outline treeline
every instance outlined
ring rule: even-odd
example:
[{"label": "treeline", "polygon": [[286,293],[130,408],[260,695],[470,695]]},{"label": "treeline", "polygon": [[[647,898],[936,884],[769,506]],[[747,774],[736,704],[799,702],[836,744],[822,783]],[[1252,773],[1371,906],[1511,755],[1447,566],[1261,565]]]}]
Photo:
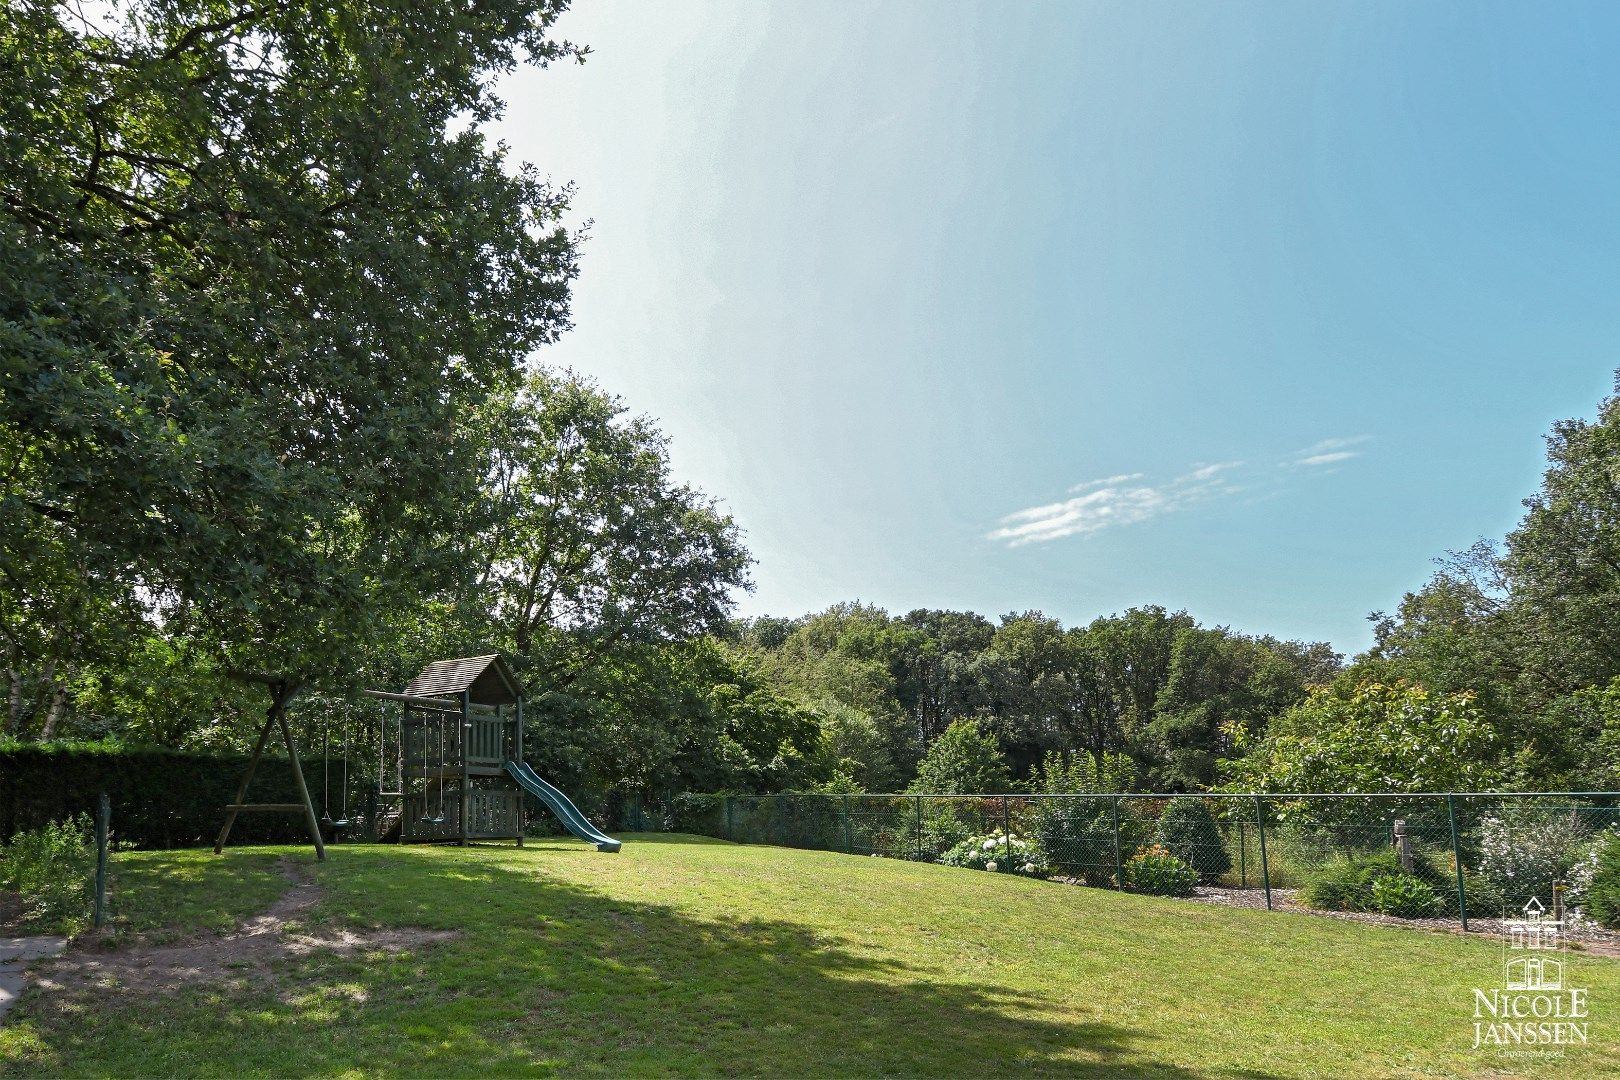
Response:
[{"label": "treeline", "polygon": [[[730,522],[698,496],[670,482],[656,430],[624,415],[607,395],[566,376],[533,376],[526,409],[531,436],[512,444],[491,501],[521,486],[532,492],[503,512],[504,530],[471,532],[461,542],[484,559],[459,593],[426,592],[383,646],[359,655],[380,686],[401,682],[424,658],[488,648],[510,651],[535,687],[529,755],[547,773],[577,790],[661,796],[682,791],[1084,790],[1088,788],[1329,790],[1614,789],[1620,782],[1620,408],[1611,398],[1594,421],[1561,423],[1550,438],[1549,468],[1522,524],[1499,546],[1481,544],[1451,559],[1392,615],[1375,615],[1376,645],[1347,663],[1326,644],[1291,642],[1198,624],[1188,613],[1146,606],[1070,628],[1035,611],[989,619],[975,613],[924,609],[898,615],[855,602],[799,618],[726,619],[729,595],[747,564]],[[122,655],[81,668],[58,732],[188,748],[236,748],[245,729],[203,638],[153,626]],[[45,718],[37,692],[14,733],[38,738]]]},{"label": "treeline", "polygon": [[862,604],[847,604],[797,620],[757,619],[734,628],[735,648],[818,715],[833,776],[871,790],[898,790],[913,782],[929,748],[954,722],[967,721],[994,738],[1015,777],[1024,778],[1049,752],[1084,754],[1100,767],[1111,754],[1134,761],[1140,783],[1159,790],[1200,789],[1217,782],[1219,764],[1281,711],[1303,700],[1308,687],[1332,678],[1342,659],[1326,644],[1283,641],[1200,625],[1188,614],[1150,605],[1069,628],[1038,612],[1010,614],[995,622],[971,612],[917,610],[898,617]]},{"label": "treeline", "polygon": [[[1203,789],[1218,781],[1220,764],[1265,729],[1272,717],[1305,699],[1309,687],[1333,678],[1342,659],[1326,645],[1288,642],[1199,625],[1187,614],[1148,606],[1070,629],[1034,611],[991,620],[971,612],[917,610],[898,617],[870,605],[849,602],[808,617],[739,619],[714,636],[652,648],[621,650],[563,693],[548,693],[537,711],[535,757],[554,772],[585,787],[611,781],[651,795],[675,791],[891,791],[919,784],[930,790],[1027,782],[1047,755],[1078,756],[1127,783],[1171,790]],[[965,753],[970,765],[927,765],[931,748],[948,760]]]}]

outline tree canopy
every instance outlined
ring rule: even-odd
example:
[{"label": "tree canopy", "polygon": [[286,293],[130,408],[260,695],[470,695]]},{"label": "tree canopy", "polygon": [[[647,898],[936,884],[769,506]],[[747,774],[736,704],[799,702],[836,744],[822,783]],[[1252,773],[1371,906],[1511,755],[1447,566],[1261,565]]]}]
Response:
[{"label": "tree canopy", "polygon": [[379,611],[440,573],[457,516],[480,482],[480,460],[459,418],[518,380],[526,355],[566,329],[577,241],[560,223],[568,195],[488,141],[483,130],[502,110],[492,80],[521,61],[543,64],[584,52],[547,36],[562,3],[516,0],[429,10],[345,0],[247,5],[132,0],[85,15],[76,4],[12,4],[0,35],[0,171],[0,452],[7,466],[0,501],[0,614],[14,666],[53,674],[116,646],[122,632],[95,634],[87,626],[150,623],[202,627],[235,664],[308,675],[331,671],[376,631]]}]

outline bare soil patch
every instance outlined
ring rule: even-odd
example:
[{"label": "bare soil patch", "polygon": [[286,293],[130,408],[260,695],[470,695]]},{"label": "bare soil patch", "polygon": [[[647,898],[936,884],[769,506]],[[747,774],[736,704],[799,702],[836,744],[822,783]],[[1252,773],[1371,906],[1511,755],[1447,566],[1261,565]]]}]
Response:
[{"label": "bare soil patch", "polygon": [[22,936],[25,931],[23,925],[24,911],[21,894],[11,891],[0,891],[0,937]]},{"label": "bare soil patch", "polygon": [[321,890],[292,859],[283,859],[280,868],[289,881],[289,888],[267,911],[248,919],[230,934],[174,944],[142,945],[96,952],[97,940],[90,940],[37,973],[37,985],[51,991],[69,991],[116,986],[146,992],[166,992],[194,984],[268,982],[275,962],[319,952],[341,954],[373,952],[396,953],[455,938],[458,932],[410,928],[366,930],[307,926],[302,920],[320,900]]}]

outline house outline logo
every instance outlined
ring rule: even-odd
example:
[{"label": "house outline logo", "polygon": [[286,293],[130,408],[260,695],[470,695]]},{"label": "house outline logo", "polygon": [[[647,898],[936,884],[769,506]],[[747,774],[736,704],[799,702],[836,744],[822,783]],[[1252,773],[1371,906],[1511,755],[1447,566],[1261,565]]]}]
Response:
[{"label": "house outline logo", "polygon": [[1509,990],[1526,991],[1558,991],[1563,989],[1565,938],[1562,918],[1549,917],[1539,898],[1533,896],[1525,905],[1520,918],[1505,921],[1503,929],[1504,963],[1504,987]]},{"label": "house outline logo", "polygon": [[1589,1040],[1590,1008],[1587,988],[1565,986],[1567,930],[1561,903],[1551,912],[1533,895],[1517,917],[1501,920],[1502,980],[1499,988],[1473,988],[1473,1048],[1510,1056],[1563,1057],[1566,1047],[1586,1046]]}]

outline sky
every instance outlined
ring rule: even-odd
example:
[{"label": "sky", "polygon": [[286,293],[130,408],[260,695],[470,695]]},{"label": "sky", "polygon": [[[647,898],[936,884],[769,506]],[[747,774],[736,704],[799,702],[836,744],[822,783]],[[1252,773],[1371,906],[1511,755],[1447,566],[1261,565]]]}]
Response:
[{"label": "sky", "polygon": [[574,303],[575,329],[538,359],[589,376],[668,434],[675,477],[712,495],[735,517],[757,562],[739,613],[797,615],[856,598],[900,613],[918,607],[972,609],[992,617],[1035,608],[1073,625],[1144,603],[1186,609],[1206,624],[1365,649],[1370,611],[1391,609],[1433,571],[1435,558],[1512,529],[1545,464],[1544,436],[1557,419],[1593,415],[1620,367],[1620,79],[1620,6],[1345,3],[837,3],[581,2],[556,29],[593,50],[587,64],[520,70],[501,84],[510,108],[494,133],[556,181],[576,183],[573,224],[589,226]]}]

